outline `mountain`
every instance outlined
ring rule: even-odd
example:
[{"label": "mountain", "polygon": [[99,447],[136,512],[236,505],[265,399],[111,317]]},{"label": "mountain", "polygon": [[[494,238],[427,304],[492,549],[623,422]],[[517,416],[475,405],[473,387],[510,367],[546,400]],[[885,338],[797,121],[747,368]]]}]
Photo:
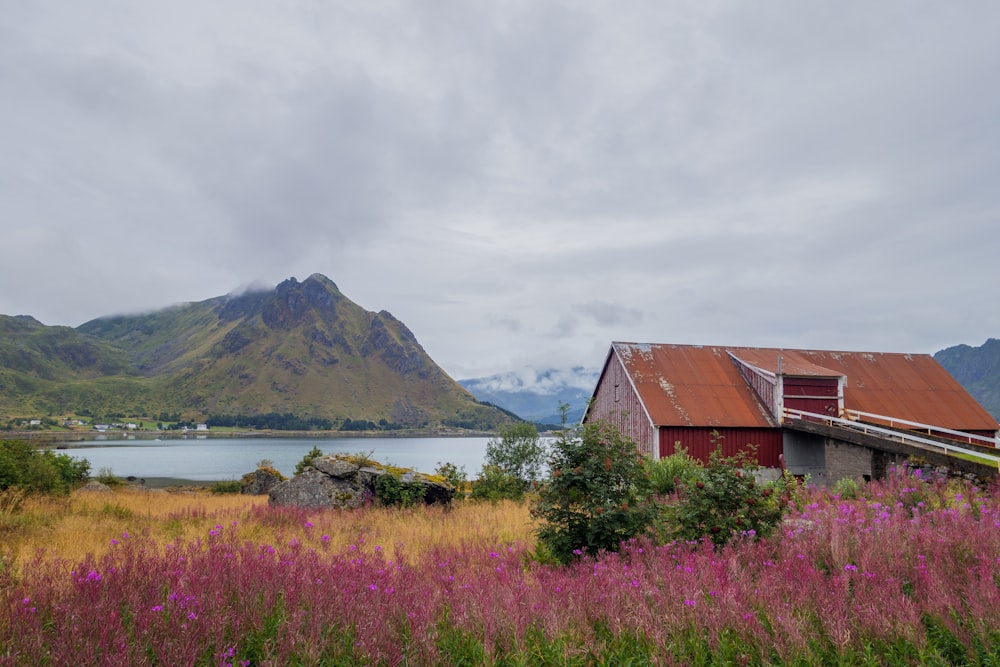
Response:
[{"label": "mountain", "polygon": [[980,348],[962,344],[944,349],[934,354],[934,358],[988,411],[996,418],[1000,419],[1000,340],[990,338]]},{"label": "mountain", "polygon": [[482,404],[447,375],[425,352],[409,329],[387,311],[369,312],[350,300],[327,278],[316,273],[300,283],[292,277],[271,290],[258,290],[180,305],[145,314],[103,317],[74,328],[46,326],[29,317],[0,316],[0,415],[52,414],[137,415],[179,414],[185,419],[204,419],[212,415],[256,415],[274,412],[334,420],[381,420],[406,427],[442,425],[492,428],[511,419],[500,410]]},{"label": "mountain", "polygon": [[576,367],[567,370],[551,369],[538,370],[530,368],[479,378],[459,380],[460,384],[479,400],[497,405],[527,420],[547,424],[559,424],[561,419],[559,409],[560,403],[571,406],[566,418],[570,424],[580,420],[596,384],[599,370]]}]

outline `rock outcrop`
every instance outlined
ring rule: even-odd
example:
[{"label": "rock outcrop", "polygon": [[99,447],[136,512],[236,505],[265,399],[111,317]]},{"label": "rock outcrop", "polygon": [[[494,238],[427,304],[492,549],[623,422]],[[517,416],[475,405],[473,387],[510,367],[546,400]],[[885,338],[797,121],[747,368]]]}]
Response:
[{"label": "rock outcrop", "polygon": [[280,472],[270,467],[259,467],[258,469],[243,476],[241,480],[241,493],[247,495],[261,495],[268,494],[273,487],[286,479]]},{"label": "rock outcrop", "polygon": [[111,488],[107,485],[95,480],[91,480],[80,489],[82,491],[89,492],[106,493],[111,492]]},{"label": "rock outcrop", "polygon": [[313,508],[356,508],[368,502],[377,501],[387,504],[397,504],[403,499],[418,499],[425,504],[446,503],[451,502],[455,491],[448,483],[414,471],[390,469],[378,464],[359,463],[351,457],[339,456],[323,456],[312,460],[311,464],[293,478],[273,485],[268,492],[270,504],[274,506],[293,506]]}]

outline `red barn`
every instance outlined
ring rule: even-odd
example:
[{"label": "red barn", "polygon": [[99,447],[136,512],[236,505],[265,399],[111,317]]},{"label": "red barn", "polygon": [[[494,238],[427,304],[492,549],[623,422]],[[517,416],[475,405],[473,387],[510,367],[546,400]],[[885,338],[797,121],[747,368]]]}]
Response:
[{"label": "red barn", "polygon": [[781,425],[786,408],[835,417],[848,416],[877,424],[927,425],[994,438],[999,424],[930,355],[916,354],[844,352],[764,348],[703,346],[613,342],[583,421],[607,420],[635,441],[644,453],[655,458],[672,455],[677,444],[702,461],[721,443],[724,455],[730,456],[752,444],[757,447],[758,462],[765,467],[779,467],[789,441]]}]

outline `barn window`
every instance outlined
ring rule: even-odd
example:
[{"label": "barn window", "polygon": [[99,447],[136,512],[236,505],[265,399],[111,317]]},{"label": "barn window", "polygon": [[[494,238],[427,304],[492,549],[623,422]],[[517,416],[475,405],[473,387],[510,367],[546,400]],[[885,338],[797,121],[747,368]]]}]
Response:
[{"label": "barn window", "polygon": [[620,400],[620,387],[619,383],[615,383],[614,386],[614,393],[613,391],[614,398],[614,402],[619,402]]}]

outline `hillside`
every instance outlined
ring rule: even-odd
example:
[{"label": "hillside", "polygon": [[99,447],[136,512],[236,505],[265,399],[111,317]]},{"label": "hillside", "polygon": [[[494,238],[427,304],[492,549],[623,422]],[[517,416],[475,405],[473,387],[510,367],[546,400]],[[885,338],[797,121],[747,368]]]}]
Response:
[{"label": "hillside", "polygon": [[988,339],[982,346],[974,347],[962,344],[944,349],[934,354],[934,358],[985,408],[995,417],[1000,419],[1000,339]]},{"label": "hillside", "polygon": [[179,414],[188,419],[203,419],[211,415],[284,413],[335,420],[380,420],[405,427],[448,425],[491,428],[510,419],[494,407],[481,405],[428,356],[409,329],[387,311],[369,312],[345,297],[331,280],[316,273],[302,282],[290,278],[271,290],[224,296],[138,315],[121,315],[93,320],[76,328],[48,327],[31,318],[0,316],[0,415],[61,414]]}]

